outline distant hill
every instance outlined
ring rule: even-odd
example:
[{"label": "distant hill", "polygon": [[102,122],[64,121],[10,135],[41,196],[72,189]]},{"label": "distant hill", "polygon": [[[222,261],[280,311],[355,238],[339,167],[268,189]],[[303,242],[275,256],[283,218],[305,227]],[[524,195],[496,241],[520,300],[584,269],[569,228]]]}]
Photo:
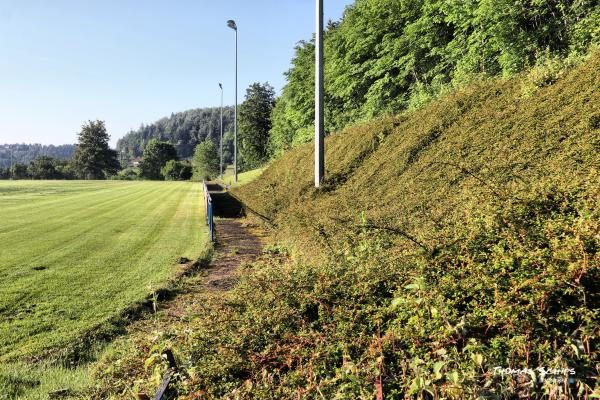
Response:
[{"label": "distant hill", "polygon": [[[173,114],[148,125],[143,125],[137,130],[129,132],[117,142],[117,149],[118,153],[124,152],[131,157],[138,157],[142,155],[145,146],[152,138],[170,142],[176,147],[179,157],[184,158],[190,158],[193,154],[196,144],[209,138],[219,144],[220,130],[220,107],[195,109]],[[234,107],[224,107],[223,116],[224,132],[233,131]]]},{"label": "distant hill", "polygon": [[11,166],[11,156],[13,164],[18,163],[27,164],[32,161],[33,161],[39,156],[47,156],[63,160],[69,160],[73,156],[76,146],[72,144],[60,145],[22,144],[0,144],[0,168],[7,168]]}]

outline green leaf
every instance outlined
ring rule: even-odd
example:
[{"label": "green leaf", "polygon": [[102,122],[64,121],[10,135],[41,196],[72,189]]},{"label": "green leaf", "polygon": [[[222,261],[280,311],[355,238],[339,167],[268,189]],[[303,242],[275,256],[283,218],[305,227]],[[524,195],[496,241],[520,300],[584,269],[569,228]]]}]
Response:
[{"label": "green leaf", "polygon": [[452,371],[447,374],[448,379],[453,383],[456,384],[460,383],[459,382],[460,376],[458,372],[456,371]]},{"label": "green leaf", "polygon": [[444,376],[441,374],[441,370],[446,364],[446,362],[444,361],[439,361],[435,363],[434,362],[433,371],[436,378],[436,379],[440,379]]}]

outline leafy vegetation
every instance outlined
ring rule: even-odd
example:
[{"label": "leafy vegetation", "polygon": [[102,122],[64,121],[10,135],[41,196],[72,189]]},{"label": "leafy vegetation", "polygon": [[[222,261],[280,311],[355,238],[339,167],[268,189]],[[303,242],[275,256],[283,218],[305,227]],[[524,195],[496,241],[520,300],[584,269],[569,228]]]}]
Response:
[{"label": "leafy vegetation", "polygon": [[[232,190],[253,211],[270,220],[273,241],[262,260],[245,268],[238,284],[226,297],[197,299],[204,311],[145,342],[147,347],[120,356],[119,365],[131,365],[136,356],[156,360],[162,348],[174,347],[182,370],[177,384],[180,395],[263,399],[330,398],[372,399],[380,389],[388,399],[560,397],[573,399],[600,394],[597,378],[598,352],[600,253],[600,125],[595,105],[600,101],[600,56],[595,54],[585,63],[538,87],[534,96],[522,94],[532,75],[477,83],[434,102],[422,110],[354,126],[326,139],[327,174],[324,188],[315,190],[312,180],[312,145],[299,146],[273,163],[253,182]],[[531,369],[533,374],[500,374],[495,368]],[[116,368],[120,381],[137,379],[126,368]],[[556,374],[541,374],[537,367],[564,370]],[[151,361],[158,377],[167,364]],[[109,386],[110,373],[101,379]]]},{"label": "leafy vegetation", "polygon": [[75,145],[72,144],[56,146],[52,145],[30,144],[0,144],[0,169],[6,169],[17,163],[27,165],[40,156],[45,156],[55,158],[64,161],[71,159],[75,151]]},{"label": "leafy vegetation", "polygon": [[[600,5],[595,1],[503,1],[423,0],[413,1],[381,0],[359,0],[347,8],[343,20],[329,25],[325,39],[325,79],[326,131],[334,132],[356,121],[370,120],[374,117],[419,108],[440,94],[480,77],[509,76],[551,58],[563,58],[587,53],[590,46],[600,44]],[[286,73],[287,83],[273,113],[273,128],[271,132],[271,153],[276,156],[287,149],[310,140],[314,117],[314,44],[303,40],[297,47],[291,70]]]},{"label": "leafy vegetation", "polygon": [[152,180],[160,180],[164,179],[164,176],[161,171],[161,170],[169,160],[177,160],[177,153],[174,146],[168,142],[164,142],[152,139],[145,148],[142,159],[139,166],[141,177]]},{"label": "leafy vegetation", "polygon": [[193,179],[197,181],[208,180],[216,178],[220,172],[220,160],[216,145],[212,140],[208,140],[197,145],[196,148],[193,160]]},{"label": "leafy vegetation", "polygon": [[240,164],[241,170],[249,170],[254,169],[264,164],[269,159],[268,148],[269,132],[271,128],[271,115],[275,102],[275,93],[274,88],[267,83],[263,84],[258,83],[254,83],[247,89],[245,100],[240,106],[239,125],[239,135],[241,162]]},{"label": "leafy vegetation", "polygon": [[[171,142],[176,148],[178,157],[182,159],[188,159],[192,157],[197,144],[209,139],[218,144],[220,140],[220,107],[195,109],[173,114],[168,118],[163,118],[153,124],[143,125],[137,130],[129,133],[117,141],[117,149],[119,153],[123,152],[131,158],[142,156],[145,148],[152,139]],[[232,106],[226,106],[223,110],[223,122],[224,132],[233,131],[234,117],[234,111]],[[224,139],[224,152],[227,162],[231,162],[233,158],[231,139],[227,143]]]},{"label": "leafy vegetation", "polygon": [[109,141],[110,137],[107,132],[104,121],[89,121],[82,126],[82,130],[78,135],[78,144],[72,162],[75,171],[78,176],[84,179],[104,179],[110,175],[114,175],[120,169],[120,165],[117,159],[117,155],[116,151],[109,148]]},{"label": "leafy vegetation", "polygon": [[164,176],[165,180],[175,180],[186,181],[191,179],[193,174],[192,166],[188,161],[183,161],[169,160],[161,170],[161,175]]}]

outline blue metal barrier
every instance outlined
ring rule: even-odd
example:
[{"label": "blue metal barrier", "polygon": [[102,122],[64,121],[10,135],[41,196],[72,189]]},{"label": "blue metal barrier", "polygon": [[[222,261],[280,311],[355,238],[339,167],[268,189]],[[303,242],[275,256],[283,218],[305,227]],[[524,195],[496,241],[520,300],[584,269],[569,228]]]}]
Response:
[{"label": "blue metal barrier", "polygon": [[205,204],[205,211],[207,219],[207,223],[209,230],[210,240],[213,241],[215,237],[214,232],[213,209],[212,199],[209,192],[205,181],[203,181],[203,185]]}]

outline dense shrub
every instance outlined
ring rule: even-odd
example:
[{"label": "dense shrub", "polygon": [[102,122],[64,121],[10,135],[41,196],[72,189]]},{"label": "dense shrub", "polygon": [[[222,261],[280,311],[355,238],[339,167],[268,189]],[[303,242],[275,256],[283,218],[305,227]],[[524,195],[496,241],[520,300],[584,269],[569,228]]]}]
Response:
[{"label": "dense shrub", "polygon": [[165,180],[173,180],[177,181],[188,180],[192,177],[192,167],[190,163],[186,161],[181,161],[169,160],[161,170],[161,175],[165,176]]}]

